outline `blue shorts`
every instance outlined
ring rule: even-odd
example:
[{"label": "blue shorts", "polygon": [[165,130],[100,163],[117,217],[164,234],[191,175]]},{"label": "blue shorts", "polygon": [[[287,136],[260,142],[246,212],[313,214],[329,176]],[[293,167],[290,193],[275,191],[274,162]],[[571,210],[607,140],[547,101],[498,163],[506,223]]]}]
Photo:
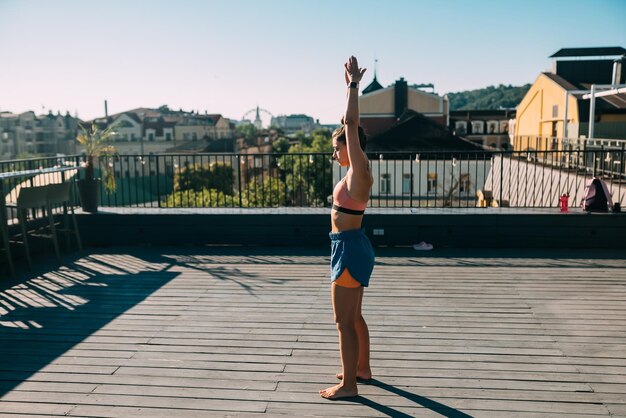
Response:
[{"label": "blue shorts", "polygon": [[362,286],[367,287],[373,270],[375,258],[373,248],[369,239],[365,234],[363,229],[356,229],[333,233],[328,233],[331,240],[331,282],[339,278],[347,267],[351,276],[359,282]]}]

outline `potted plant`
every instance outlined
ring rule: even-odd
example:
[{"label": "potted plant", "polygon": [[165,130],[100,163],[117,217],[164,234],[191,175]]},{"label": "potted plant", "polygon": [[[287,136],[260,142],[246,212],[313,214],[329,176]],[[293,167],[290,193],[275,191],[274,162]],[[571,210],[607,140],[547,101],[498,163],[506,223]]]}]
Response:
[{"label": "potted plant", "polygon": [[[80,125],[80,131],[76,139],[83,146],[86,159],[84,163],[85,171],[85,175],[83,179],[77,180],[77,184],[79,192],[82,209],[87,212],[97,212],[99,202],[100,178],[95,178],[94,167],[94,160],[97,158],[111,158],[118,155],[118,151],[110,142],[114,134],[113,125],[102,130],[93,122],[91,128],[87,129],[82,125]],[[116,182],[112,165],[107,162],[104,166],[104,187],[107,192],[112,192],[116,190]]]}]

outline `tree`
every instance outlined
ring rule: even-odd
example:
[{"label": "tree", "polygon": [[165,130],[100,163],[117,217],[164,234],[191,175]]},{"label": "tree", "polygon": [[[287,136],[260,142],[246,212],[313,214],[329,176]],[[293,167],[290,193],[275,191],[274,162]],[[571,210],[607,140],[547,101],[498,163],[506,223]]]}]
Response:
[{"label": "tree", "polygon": [[230,207],[234,206],[234,199],[232,195],[226,194],[221,191],[214,189],[206,189],[197,190],[186,190],[178,191],[168,195],[163,205],[166,207]]},{"label": "tree", "polygon": [[286,153],[288,152],[290,145],[289,141],[287,138],[281,137],[273,142],[272,144],[273,152],[281,154]]},{"label": "tree", "polygon": [[197,164],[187,165],[176,173],[174,181],[174,192],[187,190],[200,191],[204,189],[213,189],[225,194],[232,194],[234,178],[234,173],[232,167],[224,163],[219,162],[203,165]]},{"label": "tree", "polygon": [[253,124],[249,123],[243,123],[236,126],[236,133],[238,137],[243,138],[248,142],[255,139],[257,134],[257,129]]},{"label": "tree", "polygon": [[485,88],[454,93],[448,93],[448,98],[450,102],[450,110],[495,110],[503,108],[513,108],[517,106],[529,89],[530,84],[517,87],[509,85],[508,86],[502,85],[496,86],[489,86]]},{"label": "tree", "polygon": [[448,172],[449,176],[449,182],[448,178],[444,178],[444,182],[441,184],[440,188],[442,192],[443,206],[446,207],[450,207],[461,202],[461,192],[467,193],[469,196],[471,193],[472,185],[469,180],[469,176],[466,174],[458,173],[454,163],[455,159],[453,159],[453,162],[450,167]]},{"label": "tree", "polygon": [[262,183],[256,178],[252,180],[247,184],[242,193],[243,207],[276,207],[285,206],[286,202],[286,196],[287,188],[285,183],[278,178],[266,177]]},{"label": "tree", "polygon": [[327,155],[332,152],[332,144],[329,130],[319,130],[313,132],[305,141],[292,145],[289,149],[289,153],[279,158],[278,165],[284,173],[285,182],[289,192],[291,205],[299,206],[324,206],[327,202],[327,197],[332,191],[332,163]]}]

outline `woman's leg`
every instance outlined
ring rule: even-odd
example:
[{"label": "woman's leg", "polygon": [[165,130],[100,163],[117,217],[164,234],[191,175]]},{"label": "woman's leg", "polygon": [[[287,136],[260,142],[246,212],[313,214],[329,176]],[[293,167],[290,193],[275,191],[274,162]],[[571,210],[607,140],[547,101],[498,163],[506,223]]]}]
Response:
[{"label": "woman's leg", "polygon": [[[359,351],[357,369],[357,379],[370,380],[372,376],[370,365],[370,343],[368,327],[362,315],[362,303],[364,292],[364,287],[361,287],[357,310],[355,325],[358,341]],[[337,373],[336,377],[339,379],[343,379],[343,373]]]},{"label": "woman's leg", "polygon": [[356,379],[357,365],[359,353],[359,343],[355,327],[357,310],[361,293],[360,288],[350,288],[339,286],[333,282],[331,292],[336,325],[339,333],[340,352],[343,376],[345,377],[340,384],[330,387],[319,392],[322,397],[330,399],[336,399],[355,396],[358,394]]}]

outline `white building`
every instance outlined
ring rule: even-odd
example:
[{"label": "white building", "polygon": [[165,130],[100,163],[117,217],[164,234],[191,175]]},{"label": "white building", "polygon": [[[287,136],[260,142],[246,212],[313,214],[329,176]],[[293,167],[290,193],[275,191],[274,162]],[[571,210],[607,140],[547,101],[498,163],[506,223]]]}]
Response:
[{"label": "white building", "polygon": [[[370,204],[374,207],[405,207],[446,206],[475,206],[477,190],[484,190],[485,183],[491,167],[491,160],[482,158],[457,160],[456,158],[442,159],[429,159],[423,160],[414,157],[413,159],[377,160],[369,161],[374,181],[371,193]],[[333,165],[333,184],[335,184],[345,175],[346,169]]]}]

